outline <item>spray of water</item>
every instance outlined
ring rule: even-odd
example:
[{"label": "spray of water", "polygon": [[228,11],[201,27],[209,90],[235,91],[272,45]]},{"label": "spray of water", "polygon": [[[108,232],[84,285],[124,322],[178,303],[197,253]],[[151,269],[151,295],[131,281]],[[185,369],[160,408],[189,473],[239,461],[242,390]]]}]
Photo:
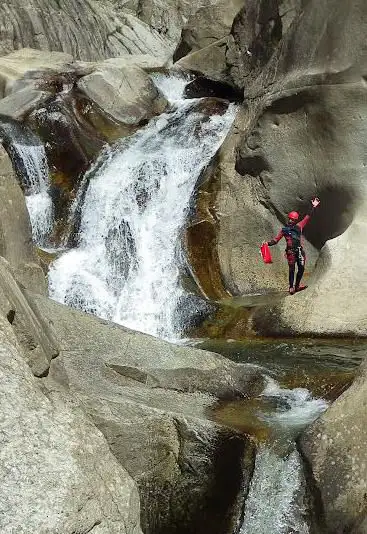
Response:
[{"label": "spray of water", "polygon": [[281,400],[281,406],[274,413],[262,417],[269,423],[281,426],[284,429],[288,429],[288,436],[295,435],[301,430],[310,424],[322,413],[328,408],[328,402],[321,398],[314,398],[307,388],[296,388],[292,389],[282,388],[273,378],[268,378],[266,387],[261,396]]},{"label": "spray of water", "polygon": [[184,224],[196,181],[219,147],[233,120],[235,111],[232,106],[220,115],[208,115],[200,110],[201,102],[182,100],[182,94],[186,81],[175,77],[173,81],[164,77],[156,77],[155,82],[174,104],[174,111],[151,121],[144,130],[117,145],[105,158],[104,162],[99,161],[97,170],[89,184],[82,209],[79,246],[63,256],[52,266],[49,277],[50,292],[53,299],[77,307],[137,330],[168,339],[177,339],[180,330],[175,320],[176,305],[183,293],[179,282],[178,247],[180,232]]}]

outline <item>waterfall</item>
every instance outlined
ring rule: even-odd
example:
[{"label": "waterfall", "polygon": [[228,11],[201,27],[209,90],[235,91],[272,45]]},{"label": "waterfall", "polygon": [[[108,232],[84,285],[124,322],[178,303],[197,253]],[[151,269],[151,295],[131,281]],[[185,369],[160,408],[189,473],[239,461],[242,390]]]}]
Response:
[{"label": "waterfall", "polygon": [[53,207],[52,200],[48,192],[49,184],[49,172],[45,150],[43,145],[35,135],[23,125],[9,119],[0,121],[0,135],[8,151],[25,194],[32,228],[33,241],[40,246],[47,246],[47,238],[52,229],[53,223]]},{"label": "waterfall", "polygon": [[275,439],[271,445],[261,445],[257,453],[254,472],[245,506],[244,519],[238,534],[309,534],[309,529],[307,521],[308,513],[304,492],[305,484],[302,461],[296,449],[294,440],[299,433],[316,419],[327,408],[328,403],[322,399],[315,399],[307,389],[301,388],[288,389],[280,387],[275,380],[268,378],[268,383],[262,394],[263,397],[278,402],[278,409],[272,414],[264,414],[260,417],[273,426]]},{"label": "waterfall", "polygon": [[22,145],[17,143],[16,148],[26,170],[25,180],[27,185],[26,204],[29,212],[32,229],[32,234],[34,242],[41,246],[46,246],[48,236],[53,228],[53,205],[52,200],[48,192],[49,184],[49,173],[46,155],[43,145],[34,146]]},{"label": "waterfall", "polygon": [[89,185],[83,198],[80,225],[80,237],[78,246],[62,256],[53,264],[49,276],[50,296],[58,301],[84,310],[139,331],[172,340],[179,336],[176,310],[177,304],[184,293],[179,281],[179,247],[181,231],[184,226],[190,203],[198,177],[220,146],[234,119],[235,107],[222,103],[216,115],[207,111],[208,99],[183,100],[182,95],[187,79],[157,75],[153,80],[173,105],[172,111],[150,121],[148,125],[136,134],[117,143],[113,148],[101,155],[94,171],[89,172]]}]

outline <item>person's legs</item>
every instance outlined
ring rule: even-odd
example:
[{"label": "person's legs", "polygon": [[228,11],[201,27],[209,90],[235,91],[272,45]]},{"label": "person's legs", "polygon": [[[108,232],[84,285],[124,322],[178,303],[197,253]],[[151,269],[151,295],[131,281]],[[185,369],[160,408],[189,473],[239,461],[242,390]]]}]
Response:
[{"label": "person's legs", "polygon": [[295,272],[295,264],[290,264],[290,263],[288,264],[289,268],[289,288],[293,288],[294,284]]},{"label": "person's legs", "polygon": [[286,253],[286,257],[288,262],[289,272],[289,291],[292,295],[295,291],[294,287],[295,267],[296,259],[295,254],[291,251],[287,251]]},{"label": "person's legs", "polygon": [[295,289],[297,291],[300,285],[301,280],[303,276],[305,268],[305,254],[302,248],[298,250],[296,260],[298,269],[297,271]]}]

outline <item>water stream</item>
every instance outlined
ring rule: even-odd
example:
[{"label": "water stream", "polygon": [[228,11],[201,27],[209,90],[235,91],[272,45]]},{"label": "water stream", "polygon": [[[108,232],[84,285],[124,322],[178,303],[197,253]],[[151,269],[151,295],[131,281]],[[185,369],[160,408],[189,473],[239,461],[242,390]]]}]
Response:
[{"label": "water stream", "polygon": [[269,434],[270,439],[265,443],[259,446],[257,453],[254,472],[251,483],[249,494],[246,501],[244,517],[239,534],[288,534],[292,533],[303,534],[309,534],[308,518],[309,513],[306,495],[306,482],[304,476],[302,461],[296,448],[294,441],[299,433],[316,419],[327,408],[328,403],[322,399],[313,397],[311,393],[305,388],[283,389],[274,379],[268,378],[268,383],[261,396],[265,399],[274,403],[276,408],[266,413],[259,412],[258,417],[271,428]]},{"label": "water stream", "polygon": [[31,131],[19,123],[7,119],[0,122],[0,136],[6,146],[11,158],[18,177],[24,190],[26,202],[31,222],[33,239],[36,244],[40,246],[47,246],[47,240],[53,226],[53,203],[48,191],[49,187],[49,172],[46,154],[43,144],[40,141]]},{"label": "water stream", "polygon": [[307,522],[308,511],[303,499],[303,488],[305,483],[302,470],[302,463],[297,451],[293,450],[284,456],[268,447],[262,446],[257,453],[254,472],[251,484],[251,488],[246,503],[245,514],[239,534],[309,534],[309,528]]},{"label": "water stream", "polygon": [[131,328],[170,340],[180,337],[180,326],[177,320],[176,307],[183,293],[179,280],[180,233],[185,223],[195,185],[201,173],[220,146],[234,118],[234,106],[221,105],[219,112],[213,113],[207,99],[186,100],[181,97],[187,81],[177,77],[169,78],[163,75],[154,79],[171,103],[172,110],[153,120],[135,135],[118,143],[110,150],[105,152],[89,174],[89,184],[83,200],[81,211],[80,238],[77,247],[62,256],[53,264],[49,276],[50,295],[57,301],[82,309]]}]

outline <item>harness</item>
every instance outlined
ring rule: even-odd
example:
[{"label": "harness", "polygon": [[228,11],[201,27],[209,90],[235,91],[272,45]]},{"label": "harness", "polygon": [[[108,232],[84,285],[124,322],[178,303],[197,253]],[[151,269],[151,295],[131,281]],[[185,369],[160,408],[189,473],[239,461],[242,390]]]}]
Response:
[{"label": "harness", "polygon": [[301,240],[301,236],[302,232],[298,225],[292,226],[286,226],[282,228],[282,232],[285,238],[286,242],[286,252],[289,251],[296,253],[298,249],[302,249]]},{"label": "harness", "polygon": [[292,226],[286,226],[282,228],[282,232],[285,238],[286,242],[285,256],[287,257],[288,262],[294,263],[296,262],[300,265],[304,265],[305,261],[305,256],[303,248],[301,243],[301,239],[302,231],[300,227],[296,225]]}]

